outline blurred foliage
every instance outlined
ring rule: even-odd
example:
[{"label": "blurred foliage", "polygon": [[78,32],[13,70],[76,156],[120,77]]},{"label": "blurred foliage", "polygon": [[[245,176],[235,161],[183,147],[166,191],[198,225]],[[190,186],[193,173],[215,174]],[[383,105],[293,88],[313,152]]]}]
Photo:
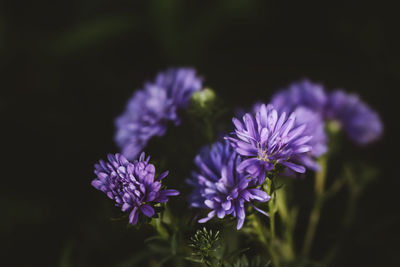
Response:
[{"label": "blurred foliage", "polygon": [[86,49],[100,45],[106,41],[115,38],[120,35],[132,31],[137,23],[135,23],[134,18],[130,17],[115,16],[113,17],[109,17],[101,18],[81,24],[74,29],[70,30],[69,32],[63,33],[50,44],[49,48],[53,50],[55,54],[68,54],[79,50]]},{"label": "blurred foliage", "polygon": [[271,266],[271,262],[270,261],[266,261],[261,258],[262,257],[258,255],[252,258],[250,262],[247,257],[244,255],[243,255],[237,259],[234,263],[230,264],[224,264],[225,267],[266,267]]},{"label": "blurred foliage", "polygon": [[[243,0],[232,0],[212,1],[210,5],[204,5],[194,6],[183,0],[160,1],[156,0],[149,1],[150,7],[150,16],[154,24],[154,29],[157,40],[160,42],[160,49],[165,49],[165,53],[172,59],[178,59],[191,60],[194,56],[198,56],[198,52],[206,50],[207,42],[212,38],[209,38],[216,35],[227,22],[240,18],[244,18],[253,11],[255,2]],[[196,8],[196,16],[189,16]]]}]

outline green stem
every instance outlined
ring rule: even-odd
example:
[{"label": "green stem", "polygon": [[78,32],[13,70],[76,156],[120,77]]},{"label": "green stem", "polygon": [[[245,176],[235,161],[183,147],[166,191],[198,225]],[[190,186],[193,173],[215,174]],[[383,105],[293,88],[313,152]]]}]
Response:
[{"label": "green stem", "polygon": [[311,251],[312,246],[314,239],[315,233],[319,222],[321,211],[323,205],[324,199],[324,194],[326,178],[327,164],[327,157],[322,157],[319,162],[321,169],[315,176],[315,188],[314,186],[315,194],[315,200],[313,208],[310,215],[308,227],[307,228],[303,245],[303,256],[308,257]]},{"label": "green stem", "polygon": [[[273,204],[268,206],[271,208],[272,208],[270,214],[270,240],[268,246],[271,257],[272,262],[274,267],[279,267],[279,261],[277,257],[276,256],[274,248],[275,244],[275,213]],[[271,201],[272,203],[272,198]]]},{"label": "green stem", "polygon": [[276,210],[275,205],[276,197],[276,193],[274,189],[274,178],[269,179],[268,177],[266,180],[267,186],[266,190],[267,194],[271,196],[271,198],[268,203],[269,212],[270,226],[270,239],[268,244],[267,244],[273,264],[274,267],[279,267],[279,260],[276,255],[274,248],[275,244],[275,214]]},{"label": "green stem", "polygon": [[286,261],[290,262],[295,259],[295,254],[293,238],[293,233],[296,222],[298,210],[297,208],[288,209],[288,205],[286,197],[286,190],[288,190],[284,187],[276,192],[277,196],[276,198],[278,210],[279,217],[280,217],[283,224],[284,238],[285,242],[281,245],[281,253],[284,257]]},{"label": "green stem", "polygon": [[262,225],[259,218],[255,213],[254,215],[255,217],[253,225],[255,230],[255,233],[258,235],[259,239],[263,245],[267,246],[268,242],[267,241],[267,237],[266,239],[267,234],[262,227]]},{"label": "green stem", "polygon": [[274,199],[276,197],[272,196],[270,201],[268,205],[269,207],[270,228],[271,233],[270,236],[270,243],[272,244],[274,243],[275,235],[275,218],[274,203],[273,205]]},{"label": "green stem", "polygon": [[272,266],[279,266],[279,264],[275,254],[271,245],[271,241],[269,242],[268,243],[267,236],[270,236],[268,232],[265,231],[267,230],[263,228],[259,216],[254,214],[255,218],[253,224],[255,231],[256,234],[258,235],[259,239],[264,246],[266,247],[271,258],[271,261],[275,264]]}]

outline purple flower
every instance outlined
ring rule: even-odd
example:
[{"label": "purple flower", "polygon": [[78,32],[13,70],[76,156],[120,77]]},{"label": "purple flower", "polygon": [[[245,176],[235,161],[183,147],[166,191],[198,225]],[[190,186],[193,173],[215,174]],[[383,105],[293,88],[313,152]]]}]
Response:
[{"label": "purple flower", "polygon": [[145,159],[145,154],[141,153],[140,159],[130,163],[122,154],[108,155],[108,162],[101,160],[95,166],[94,172],[97,176],[91,183],[93,187],[104,192],[108,197],[116,202],[116,206],[121,207],[122,212],[129,212],[129,223],[134,225],[138,222],[139,211],[148,217],[152,217],[155,212],[153,206],[158,203],[162,203],[167,202],[169,196],[175,196],[180,193],[176,190],[161,190],[161,180],[168,175],[168,171],[164,172],[155,180],[155,169],[154,165],[149,163],[150,156]]},{"label": "purple flower", "polygon": [[329,97],[329,101],[326,108],[327,119],[337,120],[340,123],[344,130],[351,140],[361,145],[365,145],[379,139],[383,131],[383,125],[377,113],[372,110],[363,102],[360,99],[357,95],[351,94],[347,94],[340,90],[331,93]]},{"label": "purple flower", "polygon": [[297,107],[302,106],[319,113],[323,116],[328,98],[322,85],[312,82],[306,79],[296,82],[291,84],[287,89],[281,90],[272,97],[271,104],[280,112],[286,112],[287,114],[293,112]]},{"label": "purple flower", "polygon": [[314,136],[306,144],[312,147],[311,152],[295,155],[292,159],[293,161],[310,169],[315,170],[319,170],[319,166],[314,159],[319,157],[327,152],[327,138],[324,127],[325,108],[328,101],[328,97],[322,85],[321,85],[305,79],[301,81],[293,83],[286,89],[280,91],[273,96],[271,102],[278,112],[284,112],[289,113],[293,112],[296,116],[295,128],[305,123],[306,127],[302,135]]},{"label": "purple flower", "polygon": [[337,120],[351,140],[361,145],[365,145],[378,139],[381,135],[383,131],[383,125],[377,113],[371,110],[366,104],[361,101],[357,95],[349,94],[339,90],[329,94],[325,93],[323,86],[311,82],[307,80],[305,80],[291,84],[288,89],[282,90],[274,95],[271,102],[278,111],[293,112],[299,107],[303,107],[317,113],[325,120]]},{"label": "purple flower", "polygon": [[[313,137],[305,144],[311,146],[312,150],[306,153],[297,154],[292,157],[292,161],[308,168],[315,171],[319,170],[319,166],[314,159],[319,157],[326,153],[327,149],[327,138],[323,119],[320,114],[307,108],[304,106],[299,106],[293,110],[294,115],[295,113],[296,118],[294,127],[298,127],[304,124],[307,125],[302,135],[309,136]],[[253,107],[254,115],[258,112],[262,104],[257,102]],[[293,174],[292,171],[288,173]]]},{"label": "purple flower", "polygon": [[197,76],[195,70],[190,68],[180,68],[178,69],[169,69],[164,72],[160,72],[156,77],[154,83],[155,86],[162,88],[166,91],[168,99],[171,99],[178,109],[181,108],[186,108],[187,105],[192,95],[195,91],[199,91],[202,87],[202,79]]},{"label": "purple flower", "polygon": [[327,136],[325,130],[325,126],[324,121],[320,114],[309,109],[305,107],[300,106],[295,109],[294,113],[296,117],[295,127],[302,125],[307,125],[302,135],[311,136],[313,137],[305,144],[311,146],[311,151],[304,153],[294,155],[293,161],[301,165],[303,165],[312,170],[317,171],[320,167],[314,159],[319,157],[326,153],[328,148],[327,145]]},{"label": "purple flower", "polygon": [[288,118],[285,112],[280,113],[271,105],[266,106],[262,104],[257,112],[255,117],[248,113],[244,115],[242,121],[233,117],[233,122],[235,126],[235,134],[227,138],[235,149],[237,153],[246,158],[238,165],[237,170],[240,172],[245,172],[258,179],[258,184],[264,181],[267,171],[273,171],[278,163],[283,165],[296,172],[305,173],[305,167],[301,165],[294,163],[294,158],[311,151],[312,147],[308,143],[312,137],[304,134],[306,124],[296,126],[296,116],[293,112]]},{"label": "purple flower", "polygon": [[241,158],[233,149],[227,141],[214,143],[211,147],[204,147],[201,152],[195,159],[197,170],[187,182],[195,188],[189,199],[191,206],[211,210],[206,217],[199,220],[200,223],[204,223],[216,216],[223,219],[226,215],[232,215],[238,219],[237,229],[242,228],[245,218],[245,203],[249,202],[251,206],[258,211],[266,215],[266,213],[251,204],[252,199],[259,202],[267,202],[270,198],[267,193],[257,188],[255,179],[248,178],[245,174],[236,172],[236,166],[241,163]]},{"label": "purple flower", "polygon": [[168,122],[172,122],[177,126],[180,122],[178,111],[186,107],[192,94],[202,88],[202,82],[200,78],[196,76],[195,70],[187,68],[182,68],[178,69],[169,69],[158,74],[153,82],[148,82],[144,84],[144,89],[136,91],[133,96],[128,102],[124,113],[117,118],[115,122],[117,130],[115,137],[116,144],[121,148],[123,155],[130,159],[134,159],[146,145],[149,140],[154,136],[161,136],[165,134]]}]

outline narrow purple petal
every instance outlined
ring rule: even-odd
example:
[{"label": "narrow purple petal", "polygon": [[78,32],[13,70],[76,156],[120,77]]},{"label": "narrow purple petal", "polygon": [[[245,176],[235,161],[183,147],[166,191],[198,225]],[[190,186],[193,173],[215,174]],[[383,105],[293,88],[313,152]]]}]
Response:
[{"label": "narrow purple petal", "polygon": [[153,216],[155,212],[153,208],[151,206],[147,205],[142,205],[140,208],[144,215],[148,216],[146,217],[151,217]]},{"label": "narrow purple petal", "polygon": [[162,173],[156,180],[157,181],[159,181],[165,178],[169,173],[169,171],[166,171]]},{"label": "narrow purple petal", "polygon": [[269,214],[262,210],[258,208],[252,204],[250,204],[255,210],[268,217],[269,217]]},{"label": "narrow purple petal", "polygon": [[238,217],[237,231],[238,229],[239,231],[242,227],[244,223],[244,218],[240,218]]},{"label": "narrow purple petal", "polygon": [[214,217],[215,217],[216,211],[214,210],[208,213],[207,217],[203,218],[198,220],[199,223],[204,223],[208,221]]},{"label": "narrow purple petal", "polygon": [[176,196],[180,194],[179,191],[172,189],[169,189],[161,191],[161,194],[165,196]]},{"label": "narrow purple petal", "polygon": [[289,162],[282,162],[282,164],[298,173],[304,173],[305,171],[305,167]]},{"label": "narrow purple petal", "polygon": [[270,197],[267,193],[262,190],[255,188],[247,190],[254,196],[252,198],[261,202],[267,202],[270,198]]},{"label": "narrow purple petal", "polygon": [[243,125],[237,118],[233,118],[232,121],[237,129],[241,131],[243,130]]},{"label": "narrow purple petal", "polygon": [[138,220],[138,214],[137,209],[139,208],[135,207],[131,212],[129,216],[129,223],[133,225],[137,225],[136,224]]},{"label": "narrow purple petal", "polygon": [[249,158],[251,159],[247,159],[243,161],[237,166],[237,170],[238,172],[242,172],[248,167],[258,163],[259,160],[255,158]]}]

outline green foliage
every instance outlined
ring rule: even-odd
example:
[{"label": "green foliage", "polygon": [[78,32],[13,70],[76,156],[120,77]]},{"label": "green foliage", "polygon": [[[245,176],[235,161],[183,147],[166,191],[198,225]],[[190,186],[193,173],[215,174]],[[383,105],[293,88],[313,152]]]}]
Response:
[{"label": "green foliage", "polygon": [[117,17],[108,17],[100,18],[82,23],[66,32],[61,34],[51,42],[51,49],[57,54],[69,54],[93,47],[107,41],[111,40],[119,35],[127,32],[135,27],[136,21],[130,17],[119,16]]},{"label": "green foliage", "polygon": [[187,260],[200,263],[203,263],[208,266],[220,266],[221,264],[220,259],[216,258],[218,257],[217,250],[221,248],[219,235],[219,231],[213,233],[212,229],[208,231],[205,227],[197,231],[194,236],[190,238],[190,243],[189,245],[192,249],[192,253],[190,257],[187,257]]},{"label": "green foliage", "polygon": [[357,195],[361,193],[366,187],[369,184],[375,180],[379,171],[373,166],[362,163],[354,163],[352,164],[347,164],[344,169],[343,179],[346,181],[352,193]]},{"label": "green foliage", "polygon": [[[148,10],[152,25],[152,31],[151,33],[160,45],[169,61],[173,60],[194,62],[199,59],[199,53],[208,50],[210,40],[209,36],[215,36],[219,31],[223,30],[225,25],[236,19],[245,17],[249,12],[257,10],[257,3],[252,1],[236,0],[210,1],[208,8],[203,8],[202,1],[194,4],[190,1],[178,0],[160,1],[152,0],[148,1]],[[198,16],[192,16],[195,12]]]}]

